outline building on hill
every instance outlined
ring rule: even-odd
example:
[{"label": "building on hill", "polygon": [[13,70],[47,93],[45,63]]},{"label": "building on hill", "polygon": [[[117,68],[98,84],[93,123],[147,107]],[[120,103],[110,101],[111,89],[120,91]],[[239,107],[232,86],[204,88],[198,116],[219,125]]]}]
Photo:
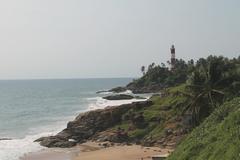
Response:
[{"label": "building on hill", "polygon": [[171,57],[170,68],[172,71],[175,67],[176,60],[175,49],[174,45],[172,45],[170,49],[171,51]]}]

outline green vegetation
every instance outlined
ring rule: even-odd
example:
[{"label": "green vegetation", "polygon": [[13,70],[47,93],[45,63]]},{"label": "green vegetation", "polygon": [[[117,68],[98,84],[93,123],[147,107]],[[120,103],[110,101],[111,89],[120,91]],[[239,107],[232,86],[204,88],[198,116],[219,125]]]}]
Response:
[{"label": "green vegetation", "polygon": [[181,59],[179,61],[177,58],[176,62],[174,71],[173,69],[171,72],[163,62],[161,65],[157,65],[154,63],[150,64],[146,71],[145,66],[143,66],[141,67],[141,71],[143,74],[144,75],[140,78],[135,80],[127,86],[136,88],[147,87],[157,85],[162,87],[166,87],[175,86],[179,84],[184,83],[187,79],[187,75],[192,71],[193,67],[193,60],[190,61],[186,63],[185,61]]},{"label": "green vegetation", "polygon": [[225,103],[214,111],[200,126],[193,130],[193,132],[182,142],[168,159],[169,160],[193,160],[191,159],[198,160],[215,160],[219,159],[228,160],[240,160],[239,150],[240,152],[240,97]]},{"label": "green vegetation", "polygon": [[[150,85],[161,86],[165,88],[172,86],[178,86],[173,89],[183,95],[187,97],[184,106],[184,112],[192,115],[192,123],[196,126],[200,124],[204,119],[212,113],[212,111],[220,105],[226,100],[233,98],[240,95],[240,57],[232,59],[230,59],[220,56],[210,56],[205,59],[201,58],[195,64],[193,60],[186,62],[183,60],[176,60],[175,68],[171,71],[167,68],[165,64],[160,65],[150,64],[145,74],[145,67],[142,67],[143,75],[142,77],[129,84],[131,86],[145,87]],[[180,91],[185,88],[184,92]],[[179,84],[184,84],[179,86]]]},{"label": "green vegetation", "polygon": [[[131,138],[135,138],[140,137],[147,141],[151,139],[158,141],[163,139],[168,142],[174,140],[178,143],[174,136],[169,136],[165,131],[171,129],[172,133],[168,133],[171,135],[179,134],[178,129],[188,129],[188,134],[193,128],[193,132],[178,145],[176,151],[167,159],[174,160],[184,160],[229,159],[234,160],[240,159],[240,99],[240,85],[240,57],[231,59],[220,56],[210,56],[205,59],[201,58],[195,64],[192,60],[188,62],[181,60],[177,60],[175,67],[172,71],[168,70],[165,64],[160,65],[151,64],[146,71],[144,66],[142,68],[143,76],[129,84],[131,86],[143,87],[150,86],[161,86],[163,88],[164,97],[160,98],[156,96],[150,99],[155,103],[152,106],[142,111],[145,119],[149,125],[143,129],[132,131]],[[182,123],[186,114],[191,116],[190,126],[186,126]],[[161,120],[159,124],[150,120],[155,119],[159,116]]]},{"label": "green vegetation", "polygon": [[149,107],[130,111],[123,115],[121,123],[111,129],[113,130],[119,127],[125,129],[128,133],[130,140],[135,141],[140,141],[146,145],[150,145],[155,144],[165,146],[169,146],[173,142],[178,145],[176,151],[167,159],[172,160],[203,160],[207,159],[212,160],[218,159],[235,160],[240,159],[240,97],[240,57],[231,59],[226,58],[219,56],[210,56],[205,59],[201,58],[195,64],[192,60],[188,62],[181,60],[177,60],[175,67],[171,72],[165,64],[159,65],[151,64],[146,71],[144,66],[141,69],[143,76],[129,84],[131,86],[144,87],[152,85],[162,86],[161,96],[154,95],[150,100],[153,101],[153,105]]},{"label": "green vegetation", "polygon": [[[172,132],[179,132],[179,126],[181,126],[181,121],[178,121],[178,117],[181,117],[183,109],[183,107],[179,107],[186,101],[186,97],[182,95],[176,95],[176,91],[183,90],[185,89],[184,85],[180,85],[182,86],[173,87],[166,90],[167,95],[161,97],[157,95],[153,96],[150,100],[153,101],[153,105],[149,107],[134,110],[132,109],[123,115],[122,114],[122,119],[121,123],[116,125],[112,128],[108,129],[112,131],[116,131],[120,128],[128,132],[128,135],[131,141],[140,142],[145,145],[151,145],[161,139],[165,139],[168,135],[166,135],[166,131],[170,128]],[[144,119],[142,120],[138,118],[142,116]],[[139,124],[134,121],[138,120]]]},{"label": "green vegetation", "polygon": [[185,109],[192,113],[193,119],[193,124],[197,125],[212,112],[215,108],[223,103],[226,98],[232,97],[228,95],[238,95],[236,94],[240,89],[240,74],[237,70],[239,67],[239,62],[235,61],[222,57],[216,57],[210,56],[206,59],[200,59],[197,63],[193,71],[189,77],[186,83],[187,93],[182,93],[189,97],[188,102]]}]

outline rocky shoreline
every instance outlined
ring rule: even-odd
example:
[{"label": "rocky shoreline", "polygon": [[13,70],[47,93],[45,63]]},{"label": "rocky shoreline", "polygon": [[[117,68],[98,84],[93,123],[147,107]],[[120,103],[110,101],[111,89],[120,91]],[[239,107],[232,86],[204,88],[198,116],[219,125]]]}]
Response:
[{"label": "rocky shoreline", "polygon": [[120,88],[122,89],[120,91],[124,89],[126,90],[124,91],[130,90],[133,92],[131,93],[138,94],[152,93],[156,93],[165,88],[165,87],[160,85],[154,84],[146,86],[137,86],[133,83],[128,84],[126,87],[120,87],[119,87],[111,89],[110,91],[118,91],[119,89]]},{"label": "rocky shoreline", "polygon": [[121,86],[113,88],[109,90],[105,90],[97,91],[96,93],[112,92],[115,93],[121,93],[125,92],[129,90],[134,94],[139,94],[152,93],[156,93],[165,88],[167,87],[165,86],[157,84],[154,84],[146,86],[138,86],[134,83],[132,82],[125,86]]},{"label": "rocky shoreline", "polygon": [[135,96],[127,94],[118,94],[114,95],[111,95],[103,97],[101,98],[108,100],[125,100],[140,99],[146,99],[146,98],[138,96]]},{"label": "rocky shoreline", "polygon": [[106,136],[102,137],[99,133],[106,130],[111,127],[118,123],[122,121],[122,115],[127,112],[131,109],[142,109],[150,106],[154,103],[148,100],[146,101],[138,102],[134,102],[130,104],[125,104],[118,106],[108,107],[104,109],[99,109],[82,113],[77,116],[74,121],[72,121],[67,124],[67,128],[62,131],[55,136],[43,137],[39,138],[34,142],[39,142],[43,146],[51,148],[54,147],[66,148],[75,146],[75,145],[83,143],[89,140],[103,141],[118,142],[122,143],[123,142],[128,142],[128,138],[127,135],[120,132],[108,135],[104,134]]}]

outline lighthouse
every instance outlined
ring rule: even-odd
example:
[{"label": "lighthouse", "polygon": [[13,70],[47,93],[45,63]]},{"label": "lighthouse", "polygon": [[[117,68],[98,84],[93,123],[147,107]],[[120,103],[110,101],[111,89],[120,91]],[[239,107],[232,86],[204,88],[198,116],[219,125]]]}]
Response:
[{"label": "lighthouse", "polygon": [[169,65],[171,65],[170,69],[173,70],[175,67],[176,60],[175,53],[175,48],[173,44],[170,49],[171,51],[171,64]]}]

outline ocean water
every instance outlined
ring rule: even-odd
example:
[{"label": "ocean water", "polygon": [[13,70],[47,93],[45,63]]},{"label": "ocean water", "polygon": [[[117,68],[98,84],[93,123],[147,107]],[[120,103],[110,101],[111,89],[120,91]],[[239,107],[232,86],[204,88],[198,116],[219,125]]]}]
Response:
[{"label": "ocean water", "polygon": [[37,151],[43,148],[37,143],[33,143],[34,140],[42,136],[46,136],[55,134],[65,128],[68,121],[73,120],[75,116],[84,111],[95,109],[118,104],[128,103],[131,101],[108,101],[101,98],[102,95],[96,94],[96,91],[109,89],[118,86],[125,85],[132,80],[129,78],[119,78],[117,79],[78,79],[56,80],[4,80],[0,81],[0,138],[10,138],[13,140],[0,140],[0,160],[17,160],[26,153]]}]

